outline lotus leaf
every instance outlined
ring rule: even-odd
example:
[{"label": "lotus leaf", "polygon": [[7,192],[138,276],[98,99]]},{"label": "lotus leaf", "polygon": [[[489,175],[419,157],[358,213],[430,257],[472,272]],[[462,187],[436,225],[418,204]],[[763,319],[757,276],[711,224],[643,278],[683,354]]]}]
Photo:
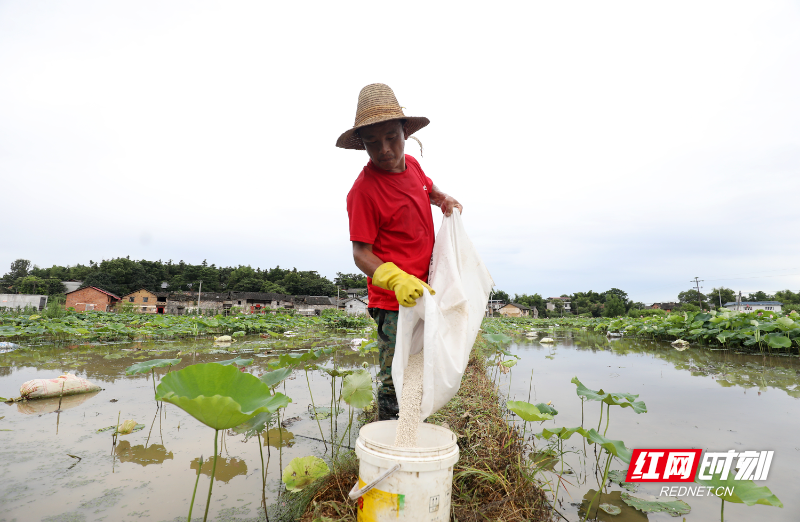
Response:
[{"label": "lotus leaf", "polygon": [[326,463],[320,458],[313,456],[302,457],[294,458],[284,470],[282,476],[282,480],[286,485],[288,491],[299,491],[319,479],[327,475],[331,471]]},{"label": "lotus leaf", "polygon": [[137,424],[135,420],[125,420],[118,426],[116,432],[121,435],[124,435],[132,433]]},{"label": "lotus leaf", "polygon": [[785,329],[792,329],[797,328],[797,324],[789,317],[782,317],[776,320],[776,324]]},{"label": "lotus leaf", "polygon": [[782,334],[778,333],[770,333],[765,336],[768,345],[772,348],[789,348],[793,345],[791,339]]},{"label": "lotus leaf", "polygon": [[506,344],[510,343],[513,339],[507,335],[501,334],[483,334],[483,338],[489,342],[493,344]]},{"label": "lotus leaf", "polygon": [[558,436],[558,438],[564,440],[569,439],[575,432],[579,433],[582,431],[586,431],[582,427],[568,428],[561,427],[559,428],[548,429],[546,428],[540,433],[534,434],[538,438],[550,439],[554,435]]},{"label": "lotus leaf", "polygon": [[510,360],[505,360],[500,362],[499,364],[500,364],[507,368],[510,368],[516,365],[518,361],[515,359],[508,359]]},{"label": "lotus leaf", "polygon": [[139,431],[147,427],[143,424],[137,424],[134,420],[125,421],[118,426],[110,426],[97,430],[97,433],[113,430],[115,434],[124,435],[129,434],[133,432]]},{"label": "lotus leaf", "polygon": [[549,404],[541,403],[535,405],[538,410],[542,413],[546,413],[552,415],[557,415],[558,411]]},{"label": "lotus leaf", "polygon": [[625,393],[610,393],[604,392],[601,388],[598,392],[587,388],[575,377],[570,381],[577,386],[576,391],[577,395],[584,397],[588,400],[593,401],[601,401],[610,405],[617,405],[623,407],[630,407],[638,414],[647,412],[646,406],[643,401],[634,401],[640,395]]},{"label": "lotus leaf", "polygon": [[156,359],[135,363],[126,369],[126,374],[130,375],[149,372],[155,368],[173,366],[178,364],[183,360],[179,358],[177,359]]},{"label": "lotus leaf", "polygon": [[[344,370],[340,368],[329,368],[321,366],[315,365],[306,369],[311,370],[318,370],[327,374],[332,377],[344,377],[350,375],[354,373],[359,370]],[[366,362],[361,364],[366,368],[370,366]]]},{"label": "lotus leaf", "polygon": [[281,382],[287,378],[292,373],[292,369],[287,367],[286,367],[270,372],[265,372],[259,379],[266,384],[272,388],[276,386]]},{"label": "lotus leaf", "polygon": [[[749,506],[756,504],[776,506],[783,508],[782,502],[765,486],[760,487],[750,480],[734,480],[734,473],[729,473],[727,480],[721,480],[721,473],[714,474],[710,480],[699,479],[699,472],[695,482],[711,488],[711,493],[726,501],[736,503],[743,503]],[[724,494],[719,496],[716,492],[719,487]],[[726,493],[733,490],[732,496]]]},{"label": "lotus leaf", "polygon": [[373,400],[372,385],[372,380],[369,372],[362,370],[346,377],[343,382],[343,386],[341,396],[347,404],[355,408],[363,408],[370,404]]},{"label": "lotus leaf", "polygon": [[631,450],[626,447],[623,441],[608,439],[598,433],[595,429],[592,429],[587,432],[584,430],[580,433],[585,436],[589,442],[598,444],[611,454],[617,457],[625,463],[629,463],[632,456]]},{"label": "lotus leaf", "polygon": [[309,350],[301,354],[281,354],[277,362],[270,363],[268,367],[275,369],[291,366],[311,360],[316,360],[325,355],[329,355],[333,352],[333,348],[323,348],[325,349],[313,350]]},{"label": "lotus leaf", "polygon": [[606,513],[612,515],[617,515],[621,513],[622,511],[620,507],[610,504],[606,503],[598,505],[600,506],[598,507]]},{"label": "lotus leaf", "polygon": [[552,414],[542,412],[535,406],[524,401],[507,401],[506,406],[513,412],[521,417],[524,421],[539,421],[552,420],[553,418]]},{"label": "lotus leaf", "polygon": [[263,412],[256,415],[247,421],[231,429],[236,433],[243,434],[247,438],[252,437],[261,432],[276,421],[277,417],[276,413],[272,412]]},{"label": "lotus leaf", "polygon": [[246,335],[245,331],[237,331],[232,334],[232,337],[241,337]]},{"label": "lotus leaf", "polygon": [[252,375],[238,371],[235,367],[213,363],[192,365],[182,370],[165,375],[157,389],[156,400],[169,402],[185,410],[199,421],[216,430],[233,428],[245,422],[257,414],[265,412],[273,412],[289,403],[291,399],[280,393],[272,395],[268,386]]},{"label": "lotus leaf", "polygon": [[608,479],[613,482],[618,484],[623,488],[632,493],[638,491],[638,483],[632,482],[625,482],[627,475],[627,471],[615,470],[611,470],[608,475]]},{"label": "lotus leaf", "polygon": [[221,361],[214,361],[215,364],[245,366],[252,364],[253,360],[252,358],[248,359],[238,356],[237,358]]},{"label": "lotus leaf", "polygon": [[635,497],[624,491],[619,497],[628,505],[645,513],[665,512],[674,517],[687,514],[691,511],[691,507],[686,503],[680,500],[668,501],[650,501]]}]

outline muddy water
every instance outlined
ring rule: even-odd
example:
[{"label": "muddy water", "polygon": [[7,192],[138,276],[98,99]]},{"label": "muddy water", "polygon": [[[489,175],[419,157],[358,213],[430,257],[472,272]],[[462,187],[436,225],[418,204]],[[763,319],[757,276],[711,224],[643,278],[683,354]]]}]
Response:
[{"label": "muddy water", "polygon": [[[725,521],[796,521],[800,516],[800,473],[800,442],[796,436],[800,431],[800,360],[796,357],[767,357],[696,348],[679,351],[664,343],[632,339],[611,340],[588,332],[551,331],[547,334],[558,342],[550,347],[534,341],[519,339],[510,349],[521,358],[510,374],[499,376],[500,389],[513,400],[529,400],[532,404],[551,401],[559,414],[544,427],[581,426],[581,402],[570,379],[577,376],[588,389],[635,393],[646,403],[649,412],[637,415],[628,408],[612,407],[607,437],[623,440],[629,448],[700,448],[713,451],[775,450],[768,480],[755,484],[766,486],[783,502],[784,508],[725,503]],[[577,454],[583,452],[583,438],[575,435],[564,443],[564,449],[571,452],[564,459],[576,473],[564,475],[568,492],[561,488],[559,510],[570,520],[579,520],[579,506],[583,499],[593,496],[598,486],[592,471]],[[720,499],[713,497],[681,497],[693,508],[686,521],[720,520]],[[620,488],[614,484],[610,498],[602,501],[623,506],[623,513],[617,516],[603,515],[600,520],[631,521],[648,519],[619,500]],[[584,406],[584,425],[588,428],[598,428],[599,402],[587,402]],[[659,496],[659,484],[640,484],[637,497]],[[648,515],[650,520],[676,520],[663,513]],[[627,470],[627,466],[616,460],[610,469]],[[529,423],[526,429],[540,432],[543,427]],[[548,472],[546,476],[553,481],[554,475]],[[537,439],[537,448],[545,445]]]},{"label": "muddy water", "polygon": [[[204,459],[192,519],[202,519],[209,482],[214,431],[170,403],[157,410],[150,374],[125,376],[125,369],[135,362],[157,358],[181,358],[183,362],[172,370],[194,364],[234,358],[243,348],[255,362],[244,370],[259,376],[279,352],[311,346],[340,345],[336,358],[337,368],[357,368],[366,360],[349,349],[347,338],[298,334],[298,338],[278,341],[249,338],[222,350],[209,339],[188,343],[117,344],[97,346],[39,347],[0,354],[0,397],[17,397],[21,383],[34,378],[52,378],[68,370],[103,387],[102,392],[64,398],[58,413],[58,399],[0,405],[0,431],[0,450],[0,522],[57,521],[61,522],[150,520],[155,521],[186,520],[201,455]],[[224,437],[217,466],[209,520],[261,520],[261,463],[257,439],[248,440],[229,432]],[[269,458],[266,500],[275,508],[279,493],[281,471],[292,458],[313,455],[324,457],[327,449],[320,441],[319,427],[308,411],[311,403],[304,371],[298,370],[277,389],[294,400],[282,413],[285,428],[271,429],[263,447],[264,459]],[[316,370],[308,373],[316,405],[330,406],[331,397],[330,377]],[[146,428],[120,438],[114,447],[110,431],[98,433],[98,429],[115,425],[121,411],[121,420],[132,419]],[[347,424],[347,409],[343,401],[344,414],[337,416],[339,435]],[[329,438],[331,419],[320,421],[325,438]],[[330,359],[317,361],[320,365],[331,367],[334,362]],[[157,382],[167,369],[156,369]]]}]

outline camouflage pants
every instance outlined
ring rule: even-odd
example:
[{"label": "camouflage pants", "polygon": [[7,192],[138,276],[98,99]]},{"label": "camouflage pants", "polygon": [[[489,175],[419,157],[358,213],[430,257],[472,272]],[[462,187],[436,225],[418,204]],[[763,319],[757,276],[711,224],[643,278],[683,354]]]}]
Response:
[{"label": "camouflage pants", "polygon": [[378,389],[377,403],[379,410],[379,420],[387,420],[396,419],[399,412],[399,406],[392,378],[392,365],[395,348],[399,312],[372,308],[369,312],[379,325],[378,334],[379,360],[380,368],[378,376],[381,385]]}]

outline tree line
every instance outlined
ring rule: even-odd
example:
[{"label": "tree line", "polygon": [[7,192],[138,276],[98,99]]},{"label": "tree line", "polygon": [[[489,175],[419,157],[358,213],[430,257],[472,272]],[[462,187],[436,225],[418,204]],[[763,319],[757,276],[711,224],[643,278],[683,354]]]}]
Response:
[{"label": "tree line", "polygon": [[[571,303],[569,313],[580,315],[590,315],[594,317],[615,317],[623,315],[639,316],[657,312],[648,311],[643,303],[631,300],[626,292],[616,287],[601,293],[592,290],[561,295],[562,300],[552,300],[555,310],[547,310],[547,300],[539,294],[515,294],[512,300],[506,292],[499,290],[494,291],[491,298],[507,303],[512,302],[538,309],[540,317],[557,317],[565,314],[564,301]],[[737,294],[734,290],[725,287],[713,288],[704,294],[692,289],[680,293],[671,310],[678,311],[696,311],[714,308],[719,309],[727,303],[736,301]],[[742,302],[773,301],[782,302],[784,310],[800,310],[800,291],[796,293],[788,289],[769,294],[762,291],[753,292],[742,296]]]},{"label": "tree line", "polygon": [[364,274],[340,273],[332,281],[314,271],[300,271],[295,268],[285,269],[278,266],[264,270],[241,265],[237,267],[218,267],[205,261],[196,266],[185,262],[134,260],[126,257],[106,260],[97,263],[90,260],[88,265],[79,264],[71,266],[54,265],[49,268],[42,268],[25,259],[14,260],[9,270],[0,280],[0,293],[38,294],[52,296],[66,292],[62,281],[83,281],[82,287],[94,286],[121,296],[143,288],[153,292],[197,291],[202,280],[202,291],[225,291],[270,292],[293,295],[337,296],[337,288],[366,288],[367,282]]}]

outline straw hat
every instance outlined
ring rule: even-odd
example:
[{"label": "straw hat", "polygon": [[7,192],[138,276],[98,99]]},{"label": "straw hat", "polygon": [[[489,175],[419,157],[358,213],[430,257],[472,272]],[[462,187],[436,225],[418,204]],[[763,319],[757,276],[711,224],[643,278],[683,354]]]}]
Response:
[{"label": "straw hat", "polygon": [[359,94],[358,103],[354,126],[339,137],[336,143],[337,147],[348,149],[366,150],[356,131],[360,128],[385,121],[402,119],[407,121],[407,130],[410,135],[426,126],[430,123],[428,118],[405,116],[391,88],[384,84],[376,83],[364,87]]}]

